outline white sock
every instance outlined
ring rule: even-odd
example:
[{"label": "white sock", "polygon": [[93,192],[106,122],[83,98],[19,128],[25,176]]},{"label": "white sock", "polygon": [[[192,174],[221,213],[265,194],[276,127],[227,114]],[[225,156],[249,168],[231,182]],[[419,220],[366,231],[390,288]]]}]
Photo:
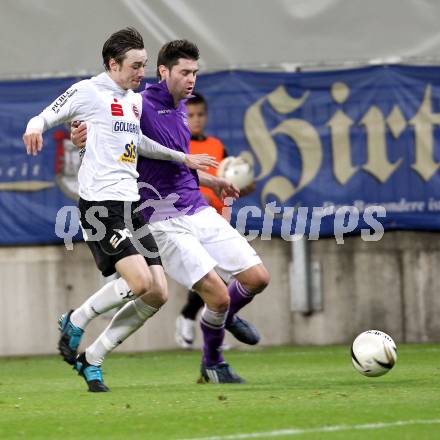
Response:
[{"label": "white sock", "polygon": [[94,343],[86,349],[86,358],[89,363],[93,365],[100,366],[103,361],[105,356],[143,325],[145,321],[155,314],[159,310],[143,302],[143,298],[137,298],[122,307],[115,315],[110,323],[100,336],[96,339]]},{"label": "white sock", "polygon": [[204,323],[206,325],[209,327],[214,328],[219,328],[224,327],[228,311],[222,312],[217,312],[210,309],[205,305],[202,311],[201,315],[201,319]]},{"label": "white sock", "polygon": [[78,308],[73,312],[70,318],[72,324],[84,330],[87,325],[93,318],[126,302],[131,300],[135,297],[124,278],[119,278],[106,284],[99,290],[89,298]]}]

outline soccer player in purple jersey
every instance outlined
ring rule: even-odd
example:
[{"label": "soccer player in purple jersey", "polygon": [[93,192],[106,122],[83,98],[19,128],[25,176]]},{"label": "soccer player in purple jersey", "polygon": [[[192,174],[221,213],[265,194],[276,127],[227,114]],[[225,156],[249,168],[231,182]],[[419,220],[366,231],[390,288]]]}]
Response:
[{"label": "soccer player in purple jersey", "polygon": [[[250,324],[236,316],[237,311],[253,300],[254,296],[264,290],[269,281],[269,274],[256,253],[249,244],[214,208],[210,207],[200,192],[199,185],[211,188],[223,197],[236,197],[240,194],[235,187],[224,179],[201,172],[197,173],[175,163],[139,158],[138,167],[142,213],[156,241],[165,271],[180,284],[199,293],[205,304],[201,317],[201,327],[204,341],[201,368],[201,381],[212,383],[244,383],[243,379],[225,362],[221,350],[226,328],[240,340],[255,340],[256,330]],[[199,52],[197,46],[187,40],[175,40],[164,45],[158,53],[157,72],[160,82],[147,87],[141,94],[143,101],[141,120],[141,130],[145,135],[167,147],[188,154],[190,138],[185,102],[191,95],[194,88],[198,69]],[[81,146],[80,138],[84,139],[84,130],[80,133],[73,130],[73,140],[76,145]],[[229,288],[224,282],[229,282]]]},{"label": "soccer player in purple jersey", "polygon": [[[150,222],[150,229],[157,243],[165,271],[180,284],[199,293],[205,303],[201,318],[201,327],[204,339],[201,375],[203,381],[215,383],[240,383],[244,380],[234,372],[224,360],[221,350],[226,326],[233,334],[249,333],[252,340],[255,330],[249,324],[237,317],[236,313],[266,287],[269,281],[269,273],[251,246],[215,209],[209,206],[199,189],[200,184],[226,196],[238,197],[238,190],[225,180],[202,172],[194,172],[176,163],[166,162],[140,158],[138,164],[140,192],[144,218]],[[158,53],[157,72],[160,79],[158,84],[150,85],[141,93],[143,100],[143,112],[141,118],[141,130],[148,137],[168,147],[185,153],[189,153],[190,131],[188,127],[185,100],[190,97],[195,85],[198,68],[199,50],[193,43],[185,40],[176,40],[165,44]],[[173,200],[172,211],[166,200]],[[230,282],[228,288],[222,281]]]}]

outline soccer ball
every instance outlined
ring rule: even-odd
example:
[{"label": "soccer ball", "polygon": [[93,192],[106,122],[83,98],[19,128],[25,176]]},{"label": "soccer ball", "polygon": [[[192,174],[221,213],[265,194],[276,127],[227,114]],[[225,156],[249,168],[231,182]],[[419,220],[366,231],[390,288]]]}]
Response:
[{"label": "soccer ball", "polygon": [[231,183],[233,183],[238,189],[242,189],[246,187],[251,184],[254,180],[254,172],[253,165],[242,157],[229,156],[220,163],[218,168],[217,175],[224,178]]},{"label": "soccer ball", "polygon": [[391,337],[387,334],[378,330],[368,330],[357,336],[351,347],[351,354],[353,366],[357,371],[366,376],[373,377],[381,376],[387,373],[395,365],[397,358],[397,350],[396,345]]}]

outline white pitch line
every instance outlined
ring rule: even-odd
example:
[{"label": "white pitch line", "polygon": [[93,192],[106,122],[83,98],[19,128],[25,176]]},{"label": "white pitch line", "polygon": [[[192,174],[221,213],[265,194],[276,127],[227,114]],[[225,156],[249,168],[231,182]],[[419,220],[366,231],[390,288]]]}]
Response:
[{"label": "white pitch line", "polygon": [[370,430],[412,425],[423,425],[440,424],[440,419],[434,419],[432,420],[404,420],[392,422],[383,422],[366,424],[352,425],[340,425],[326,426],[315,428],[310,428],[302,429],[296,428],[263,432],[259,432],[227,435],[223,436],[200,437],[196,437],[180,440],[237,440],[259,438],[266,438],[290,435],[299,435],[313,433],[317,433],[334,432],[356,430]]}]

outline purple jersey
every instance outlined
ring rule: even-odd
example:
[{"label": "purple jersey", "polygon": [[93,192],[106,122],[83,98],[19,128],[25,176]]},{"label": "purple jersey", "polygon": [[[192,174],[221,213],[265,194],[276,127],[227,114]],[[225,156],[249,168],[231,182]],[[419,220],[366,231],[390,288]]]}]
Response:
[{"label": "purple jersey", "polygon": [[[144,208],[142,212],[145,219],[152,222],[178,216],[193,214],[201,208],[209,206],[199,190],[199,183],[197,172],[178,162],[155,160],[139,156],[137,168],[139,173],[140,199]],[[143,134],[169,148],[189,154],[190,132],[187,121],[186,106],[182,100],[175,109],[174,101],[167,88],[166,80],[156,84],[148,85],[142,93],[142,113],[140,125]]]}]

